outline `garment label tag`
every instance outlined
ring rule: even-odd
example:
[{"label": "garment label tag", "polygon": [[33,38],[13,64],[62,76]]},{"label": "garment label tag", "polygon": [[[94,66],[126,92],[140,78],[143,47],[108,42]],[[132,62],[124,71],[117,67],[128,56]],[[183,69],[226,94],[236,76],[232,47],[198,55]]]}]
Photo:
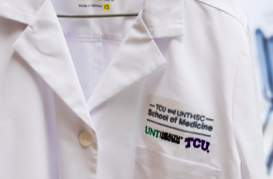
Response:
[{"label": "garment label tag", "polygon": [[115,0],[81,0],[78,7],[81,8],[92,8],[101,9],[103,11],[110,11],[111,9],[111,4],[115,2]]},{"label": "garment label tag", "polygon": [[167,145],[183,145],[185,150],[193,148],[198,149],[203,152],[209,154],[211,145],[214,142],[216,127],[215,123],[219,120],[219,116],[217,113],[192,105],[178,101],[160,97],[156,96],[150,95],[147,100],[144,111],[143,117],[144,121],[142,127],[143,132],[142,132],[144,140],[147,145],[158,142],[160,143],[164,143]]}]

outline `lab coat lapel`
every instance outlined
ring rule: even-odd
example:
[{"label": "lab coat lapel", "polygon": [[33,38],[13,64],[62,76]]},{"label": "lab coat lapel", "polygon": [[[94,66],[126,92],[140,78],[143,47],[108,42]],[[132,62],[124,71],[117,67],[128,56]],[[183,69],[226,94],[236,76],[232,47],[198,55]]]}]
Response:
[{"label": "lab coat lapel", "polygon": [[90,98],[88,101],[89,110],[93,109],[104,102],[112,97],[121,91],[125,88],[134,83],[145,76],[149,74],[166,62],[164,58],[159,50],[152,37],[142,18],[142,12],[140,12],[133,25],[126,36],[108,67],[102,77]]},{"label": "lab coat lapel", "polygon": [[83,120],[92,128],[95,129],[89,115],[87,105],[85,101],[75,69],[64,37],[53,7],[50,1],[46,1],[41,7],[36,16],[17,40],[12,47],[24,60],[28,62],[31,67],[46,81],[60,98]]},{"label": "lab coat lapel", "polygon": [[94,91],[88,102],[88,107],[85,101],[77,76],[67,45],[60,26],[53,7],[50,1],[46,0],[29,24],[24,32],[13,45],[14,50],[29,63],[32,68],[39,74],[77,115],[93,128],[93,125],[88,112],[112,97],[127,87],[154,71],[166,62],[160,51],[154,41],[153,38],[155,34],[152,35],[144,21],[141,11],[135,21],[122,43]]}]

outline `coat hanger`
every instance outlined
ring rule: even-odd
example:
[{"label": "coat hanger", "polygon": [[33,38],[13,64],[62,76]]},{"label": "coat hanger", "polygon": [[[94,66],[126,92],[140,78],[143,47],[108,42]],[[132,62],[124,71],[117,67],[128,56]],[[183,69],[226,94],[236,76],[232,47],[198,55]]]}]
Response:
[{"label": "coat hanger", "polygon": [[108,14],[92,15],[71,15],[57,14],[57,17],[62,18],[95,18],[110,17],[125,17],[136,16],[139,14],[135,13],[130,13],[132,14],[128,13],[130,14]]}]

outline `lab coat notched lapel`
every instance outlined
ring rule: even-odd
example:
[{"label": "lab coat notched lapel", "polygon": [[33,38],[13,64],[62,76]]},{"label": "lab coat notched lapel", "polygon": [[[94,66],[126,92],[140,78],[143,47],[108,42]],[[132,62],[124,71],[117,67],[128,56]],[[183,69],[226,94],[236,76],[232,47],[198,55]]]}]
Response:
[{"label": "lab coat notched lapel", "polygon": [[88,101],[89,110],[92,110],[124,89],[152,72],[158,68],[166,62],[166,61],[154,41],[152,36],[143,19],[143,11],[141,11],[135,21],[133,25],[125,37],[117,52],[112,60],[109,65],[91,96]]},{"label": "lab coat notched lapel", "polygon": [[94,130],[95,130],[89,114],[87,104],[84,97],[68,48],[54,9],[50,1],[46,0],[28,26],[13,45],[13,49],[42,77],[62,100],[88,125]]},{"label": "lab coat notched lapel", "polygon": [[94,126],[88,112],[112,97],[125,88],[141,79],[163,65],[166,61],[154,41],[152,36],[143,19],[141,11],[123,41],[114,57],[99,82],[92,95],[86,103],[68,48],[54,9],[50,1],[46,0],[30,23],[14,44],[13,49],[42,77],[62,100],[83,120],[94,130]]}]

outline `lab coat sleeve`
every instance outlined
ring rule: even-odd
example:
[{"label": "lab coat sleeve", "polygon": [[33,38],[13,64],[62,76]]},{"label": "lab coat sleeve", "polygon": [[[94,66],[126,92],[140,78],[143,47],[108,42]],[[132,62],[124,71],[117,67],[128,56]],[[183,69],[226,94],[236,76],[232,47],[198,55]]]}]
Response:
[{"label": "lab coat sleeve", "polygon": [[241,53],[237,62],[236,72],[234,80],[233,96],[232,109],[232,115],[234,134],[236,146],[240,160],[241,166],[241,173],[242,179],[265,179],[265,165],[263,151],[263,143],[262,124],[260,116],[259,102],[258,97],[258,93],[256,84],[256,80],[254,68],[254,61],[252,53],[250,40],[249,36],[249,32],[247,32],[243,39],[244,43]]}]

